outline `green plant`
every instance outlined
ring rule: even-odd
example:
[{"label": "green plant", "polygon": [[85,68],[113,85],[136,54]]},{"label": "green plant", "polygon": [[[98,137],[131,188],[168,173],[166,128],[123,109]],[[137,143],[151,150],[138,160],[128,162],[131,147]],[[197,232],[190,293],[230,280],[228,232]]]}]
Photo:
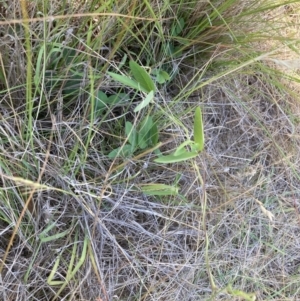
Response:
[{"label": "green plant", "polygon": [[[102,116],[106,109],[109,109],[114,106],[119,104],[120,105],[129,101],[129,96],[125,93],[120,93],[113,95],[107,96],[103,91],[99,90],[96,93],[94,105],[94,119]],[[89,116],[90,120],[91,116]]]},{"label": "green plant", "polygon": [[174,153],[166,156],[161,156],[154,160],[157,163],[174,163],[194,158],[203,150],[204,146],[204,131],[203,126],[202,115],[200,107],[197,107],[195,111],[194,122],[194,141],[190,140],[185,141],[177,147]]},{"label": "green plant", "polygon": [[124,158],[129,157],[133,154],[139,149],[144,149],[148,147],[155,146],[158,141],[158,130],[156,124],[151,116],[147,116],[139,125],[140,126],[136,127],[131,122],[127,121],[125,124],[125,133],[127,137],[127,143],[111,151],[108,156],[110,159],[115,158],[119,156],[124,157]]},{"label": "green plant", "polygon": [[129,64],[130,69],[134,79],[131,79],[130,77],[122,75],[117,74],[112,72],[108,72],[109,75],[114,79],[124,85],[145,93],[148,93],[152,91],[156,91],[156,88],[154,83],[150,76],[146,71],[146,70],[133,61],[130,61]]},{"label": "green plant", "polygon": [[[297,215],[293,206],[298,196],[299,158],[297,89],[288,89],[282,81],[287,79],[290,85],[298,80],[287,72],[277,73],[269,63],[292,67],[299,65],[295,60],[284,61],[279,53],[298,52],[298,41],[289,34],[280,34],[292,27],[296,32],[298,11],[294,10],[297,1],[201,1],[196,0],[134,1],[51,1],[35,0],[18,2],[13,0],[0,3],[1,28],[0,82],[1,86],[0,165],[1,169],[0,212],[1,239],[0,250],[5,290],[1,294],[0,300],[39,300],[46,294],[48,300],[110,300],[113,296],[119,300],[167,300],[198,299],[209,301],[230,298],[250,301],[259,298],[287,300],[299,296],[299,277],[296,265]],[[247,164],[256,169],[254,179],[245,182],[239,166]],[[205,106],[206,134],[205,140],[200,106]],[[287,11],[290,19],[288,24],[281,18]],[[174,149],[165,151],[170,141],[173,145],[179,141]],[[209,153],[202,156],[204,141]],[[278,43],[269,46],[275,36]],[[263,50],[255,47],[263,41]],[[16,276],[22,280],[15,285]]]}]

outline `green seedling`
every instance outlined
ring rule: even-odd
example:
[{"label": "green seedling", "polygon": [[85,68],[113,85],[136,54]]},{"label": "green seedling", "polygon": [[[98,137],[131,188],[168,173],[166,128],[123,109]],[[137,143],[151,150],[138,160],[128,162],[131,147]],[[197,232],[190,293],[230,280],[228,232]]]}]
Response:
[{"label": "green seedling", "polygon": [[127,158],[131,156],[133,154],[132,147],[131,145],[127,144],[124,145],[115,149],[108,154],[108,157],[111,159],[113,159],[117,157]]},{"label": "green seedling", "polygon": [[117,74],[112,72],[108,72],[109,75],[116,81],[117,81],[122,84],[129,87],[139,91],[143,91],[143,92],[147,93],[147,90],[142,87],[139,83],[134,80],[133,80],[126,76]]},{"label": "green seedling", "polygon": [[126,122],[125,127],[125,133],[127,137],[127,143],[124,145],[115,149],[108,154],[109,158],[113,159],[117,157],[122,157],[124,158],[129,157],[135,152],[140,149],[146,149],[144,148],[155,146],[158,142],[158,131],[156,123],[153,120],[151,116],[147,116],[141,123],[137,128],[130,122]]},{"label": "green seedling", "polygon": [[185,26],[185,22],[183,18],[180,18],[174,22],[171,28],[171,36],[177,36],[181,34]]},{"label": "green seedling", "polygon": [[125,102],[129,100],[129,96],[125,93],[121,93],[114,95],[108,96],[103,92],[99,90],[96,93],[95,101],[94,106],[94,117],[96,118],[101,116],[104,112],[104,110],[113,106],[122,103],[120,102]]},{"label": "green seedling", "polygon": [[60,239],[67,235],[70,231],[71,230],[67,230],[50,236],[47,235],[49,231],[51,231],[56,225],[56,223],[54,222],[50,224],[41,232],[41,233],[38,237],[40,241],[35,253],[34,252],[33,258],[25,275],[24,279],[25,283],[28,281],[28,278],[30,274],[34,263],[40,249],[43,243],[49,242],[51,241]]},{"label": "green seedling", "polygon": [[137,64],[136,62],[132,61],[130,61],[129,66],[134,79],[131,79],[130,77],[122,75],[117,74],[112,72],[108,72],[109,75],[115,80],[124,85],[139,91],[141,91],[147,94],[151,92],[156,90],[155,85],[151,77],[147,71],[142,67]]},{"label": "green seedling", "polygon": [[[77,246],[78,242],[74,243],[72,251],[71,257],[68,268],[67,273],[64,280],[53,280],[55,277],[63,252],[59,255],[57,259],[47,280],[47,283],[52,286],[54,286],[61,285],[55,296],[53,297],[52,301],[56,300],[57,298],[60,294],[74,277],[78,271],[85,261],[86,259],[87,250],[88,242],[89,240],[87,234],[84,239],[82,252],[80,257],[77,263],[73,269],[73,267],[75,262],[77,250]],[[77,233],[75,238],[76,240],[78,239],[78,235]]]},{"label": "green seedling", "polygon": [[[188,140],[179,145],[173,154],[167,155],[165,156],[161,156],[154,160],[154,162],[159,163],[174,163],[188,160],[196,157],[204,148],[204,131],[203,126],[202,115],[200,107],[197,107],[195,112],[194,121],[194,141]],[[191,150],[187,150],[188,147]]]},{"label": "green seedling", "polygon": [[148,72],[146,72],[146,70],[140,66],[135,62],[134,61],[130,61],[129,66],[134,78],[147,92],[148,93],[156,90],[155,85]]},{"label": "green seedling", "polygon": [[157,69],[153,69],[151,72],[155,77],[156,82],[160,83],[158,84],[163,84],[170,80],[170,76],[166,71]]},{"label": "green seedling", "polygon": [[156,135],[155,134],[155,130],[157,131],[157,127],[156,129],[153,130],[154,124],[153,120],[151,116],[147,116],[142,122],[139,129],[138,136],[138,145],[140,149],[144,149],[149,146],[151,146],[155,144],[155,139]]},{"label": "green seedling", "polygon": [[133,151],[134,151],[137,145],[138,137],[137,131],[131,122],[126,122],[125,127],[125,132],[128,138],[128,142],[129,142],[131,146]]}]

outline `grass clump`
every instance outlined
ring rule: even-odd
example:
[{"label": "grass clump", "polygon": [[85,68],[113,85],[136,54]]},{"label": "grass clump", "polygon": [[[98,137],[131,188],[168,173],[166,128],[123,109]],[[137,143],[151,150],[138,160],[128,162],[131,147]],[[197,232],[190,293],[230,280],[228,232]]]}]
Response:
[{"label": "grass clump", "polygon": [[298,132],[299,122],[297,58],[299,8],[297,2],[223,1],[206,2],[173,0],[168,2],[128,1],[36,1],[4,3],[0,5],[1,22],[0,91],[0,170],[1,182],[0,214],[1,238],[0,242],[1,300],[261,300],[293,300],[299,293],[298,221],[299,146]]}]

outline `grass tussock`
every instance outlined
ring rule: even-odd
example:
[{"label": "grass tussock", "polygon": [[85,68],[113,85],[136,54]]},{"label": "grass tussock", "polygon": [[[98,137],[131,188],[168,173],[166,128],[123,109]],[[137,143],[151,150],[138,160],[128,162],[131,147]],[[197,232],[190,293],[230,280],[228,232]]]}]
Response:
[{"label": "grass tussock", "polygon": [[[0,235],[0,300],[90,300],[99,301],[122,300],[295,300],[299,294],[300,269],[299,242],[299,130],[298,77],[299,7],[298,1],[239,1],[231,0],[206,2],[173,0],[168,2],[142,1],[36,1],[5,1],[0,4]],[[202,108],[205,139],[205,149],[194,158],[170,164],[154,162],[158,156],[175,152],[187,140],[185,151],[193,151],[194,114],[198,106]],[[131,60],[143,67],[155,85],[155,93],[144,107],[137,107],[148,97],[141,87],[134,88],[133,79],[141,83],[132,70]],[[124,82],[116,80],[111,74],[122,76]],[[166,190],[154,190],[161,183]]]}]

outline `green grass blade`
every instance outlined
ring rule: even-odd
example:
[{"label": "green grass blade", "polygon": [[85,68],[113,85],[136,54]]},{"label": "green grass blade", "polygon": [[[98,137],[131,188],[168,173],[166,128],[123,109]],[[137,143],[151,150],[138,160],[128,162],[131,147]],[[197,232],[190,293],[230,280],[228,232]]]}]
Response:
[{"label": "green grass blade", "polygon": [[67,285],[70,281],[72,279],[83,264],[86,259],[87,248],[89,239],[88,240],[88,236],[86,236],[84,240],[83,248],[82,253],[80,257],[78,262],[71,273],[67,274],[64,283],[60,288],[56,294],[53,299],[54,300],[57,298]]},{"label": "green grass blade", "polygon": [[46,243],[44,242],[48,242],[50,241],[59,239],[67,235],[70,231],[71,230],[66,230],[64,231],[51,236],[41,238],[41,242]]}]

